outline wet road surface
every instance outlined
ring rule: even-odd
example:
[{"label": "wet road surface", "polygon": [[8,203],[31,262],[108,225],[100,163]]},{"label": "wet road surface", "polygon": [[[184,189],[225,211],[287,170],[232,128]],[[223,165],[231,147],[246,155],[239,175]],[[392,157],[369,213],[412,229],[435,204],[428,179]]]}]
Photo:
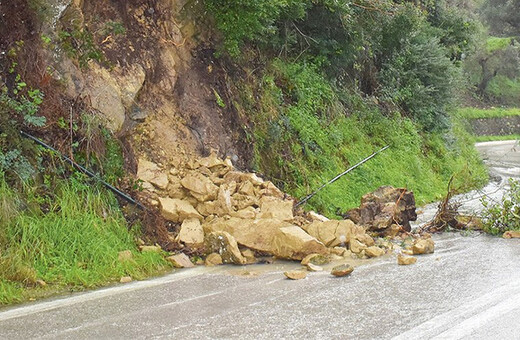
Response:
[{"label": "wet road surface", "polygon": [[[153,280],[138,282],[13,308],[0,310],[0,339],[181,339],[245,338],[250,339],[297,338],[390,339],[520,339],[520,240],[506,240],[483,235],[465,236],[454,233],[435,236],[436,246],[435,253],[418,257],[417,265],[398,266],[394,255],[367,261],[365,265],[357,267],[350,277],[334,278],[327,272],[310,273],[306,279],[297,281],[286,280],[281,272],[289,268],[295,268],[298,264],[284,263],[239,267],[199,268],[184,270]],[[514,159],[510,165],[499,160],[495,165],[507,172],[520,164],[519,153],[510,147],[514,144],[478,145],[490,163],[503,151],[508,161]],[[494,185],[504,185],[505,181],[499,180]]]}]

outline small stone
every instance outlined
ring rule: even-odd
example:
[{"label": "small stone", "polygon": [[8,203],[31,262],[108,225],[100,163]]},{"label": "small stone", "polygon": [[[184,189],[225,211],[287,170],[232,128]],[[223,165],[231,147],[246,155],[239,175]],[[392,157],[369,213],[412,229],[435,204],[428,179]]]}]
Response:
[{"label": "small stone", "polygon": [[415,264],[417,260],[417,258],[412,256],[406,256],[399,254],[397,257],[398,265],[408,265]]},{"label": "small stone", "polygon": [[250,249],[246,249],[242,251],[241,252],[243,256],[246,260],[246,264],[253,264],[257,262],[254,251],[253,251]]},{"label": "small stone", "polygon": [[208,255],[205,260],[205,265],[208,266],[213,266],[220,265],[223,263],[221,255],[217,253],[212,253]]},{"label": "small stone", "polygon": [[315,265],[311,263],[308,263],[306,266],[308,271],[316,272],[321,271],[323,271],[323,268],[321,266]]},{"label": "small stone", "polygon": [[160,246],[152,245],[154,246],[146,245],[141,245],[143,246],[139,246],[140,251],[143,252],[154,252],[159,253],[163,250],[162,249]]},{"label": "small stone", "polygon": [[37,281],[35,282],[37,286],[42,287],[48,286],[47,285],[47,284],[44,280],[38,279],[39,280],[35,280]]},{"label": "small stone", "polygon": [[330,262],[330,259],[326,256],[319,254],[311,254],[307,256],[301,261],[302,266],[303,265],[308,265],[306,264],[311,263],[315,265],[322,265],[326,264]]},{"label": "small stone", "polygon": [[307,274],[305,271],[299,270],[291,270],[293,271],[288,271],[284,272],[284,275],[289,279],[294,280],[298,280],[306,278]]},{"label": "small stone", "polygon": [[362,243],[356,239],[352,239],[350,242],[350,250],[354,253],[358,254],[362,252],[361,251],[367,248],[365,244]]},{"label": "small stone", "polygon": [[345,253],[347,249],[343,247],[333,247],[331,250],[332,253],[340,256],[344,256]]},{"label": "small stone", "polygon": [[520,238],[520,231],[513,231],[512,230],[504,232],[503,237],[503,238],[507,239],[516,238]]},{"label": "small stone", "polygon": [[123,276],[125,277],[121,277],[120,282],[121,283],[127,283],[132,282],[132,278],[129,276]]},{"label": "small stone", "polygon": [[167,260],[176,268],[189,268],[194,267],[194,265],[186,254],[182,253],[179,253],[168,257],[165,259]]},{"label": "small stone", "polygon": [[131,260],[133,257],[133,255],[131,251],[129,250],[123,250],[125,251],[120,251],[118,254],[118,260],[121,262],[128,261],[126,260]]},{"label": "small stone", "polygon": [[331,274],[337,277],[341,277],[346,276],[350,274],[354,271],[354,267],[348,264],[345,264],[334,267],[333,270],[332,268]]},{"label": "small stone", "polygon": [[414,255],[423,254],[433,253],[434,251],[434,241],[430,238],[426,238],[428,239],[420,239],[415,242],[412,247],[412,250]]},{"label": "small stone", "polygon": [[366,247],[365,252],[366,256],[371,257],[377,257],[381,256],[385,254],[385,251],[382,249],[376,246],[372,246],[367,248]]}]

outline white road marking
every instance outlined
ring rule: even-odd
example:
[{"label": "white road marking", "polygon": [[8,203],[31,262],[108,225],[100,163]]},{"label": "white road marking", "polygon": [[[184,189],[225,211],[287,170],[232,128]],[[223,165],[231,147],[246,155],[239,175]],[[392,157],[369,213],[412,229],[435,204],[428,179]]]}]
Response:
[{"label": "white road marking", "polygon": [[496,289],[472,301],[452,310],[431,319],[393,338],[393,340],[426,339],[430,339],[438,335],[440,339],[457,339],[471,334],[471,331],[480,325],[518,307],[520,296],[518,292],[520,288],[520,282],[512,282]]},{"label": "white road marking", "polygon": [[85,302],[103,298],[109,296],[161,285],[192,277],[197,276],[214,271],[204,267],[201,267],[177,272],[155,279],[143,281],[138,281],[119,286],[102,289],[66,298],[33,304],[14,308],[0,313],[0,321],[4,321],[15,318],[28,315]]}]

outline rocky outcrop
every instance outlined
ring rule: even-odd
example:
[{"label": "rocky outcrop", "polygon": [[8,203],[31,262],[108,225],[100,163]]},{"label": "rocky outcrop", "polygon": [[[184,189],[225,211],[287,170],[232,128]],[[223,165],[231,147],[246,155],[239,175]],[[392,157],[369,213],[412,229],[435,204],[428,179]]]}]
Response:
[{"label": "rocky outcrop", "polygon": [[[380,234],[394,236],[399,231],[399,226],[405,231],[411,231],[410,221],[415,221],[417,217],[413,192],[408,191],[404,188],[394,188],[390,186],[384,186],[371,193],[364,195],[362,198],[360,207],[351,210],[346,213],[345,217],[350,219],[355,223],[365,227]],[[398,228],[393,227],[394,225]]]}]

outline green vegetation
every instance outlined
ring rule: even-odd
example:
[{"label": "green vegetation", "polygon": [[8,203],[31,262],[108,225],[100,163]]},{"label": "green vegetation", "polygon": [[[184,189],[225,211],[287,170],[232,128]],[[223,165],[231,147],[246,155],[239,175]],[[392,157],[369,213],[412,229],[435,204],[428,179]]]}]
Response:
[{"label": "green vegetation", "polygon": [[[135,246],[136,226],[130,233],[126,227],[126,222],[120,212],[115,198],[103,189],[79,177],[74,177],[70,181],[59,180],[52,192],[47,192],[43,195],[38,193],[41,189],[33,186],[26,186],[23,194],[11,190],[2,174],[0,183],[0,304],[7,304],[24,300],[42,294],[41,289],[26,289],[35,286],[37,280],[45,281],[49,292],[61,291],[65,289],[83,289],[107,284],[127,275],[139,279],[158,273],[168,267],[160,253],[139,253]],[[132,260],[118,261],[118,251],[129,250],[134,254]]]},{"label": "green vegetation", "polygon": [[[161,272],[170,267],[159,253],[138,253],[135,240],[139,233],[140,225],[136,224],[129,230],[114,196],[93,180],[88,180],[83,174],[75,173],[52,152],[39,148],[32,142],[21,137],[19,130],[36,129],[45,125],[47,119],[38,113],[43,100],[43,93],[28,86],[15,71],[14,62],[10,74],[15,84],[10,88],[6,85],[0,86],[0,305],[12,303],[64,291],[68,289],[76,290],[108,284],[128,275],[138,279]],[[76,123],[62,117],[58,120],[66,132],[71,125],[74,141],[70,147],[75,152],[75,158],[102,173],[112,184],[123,176],[123,160],[120,145],[108,131],[100,127],[92,115],[84,113]],[[132,260],[118,261],[118,251],[129,250],[133,255]]]},{"label": "green vegetation", "polygon": [[520,182],[516,180],[510,179],[509,182],[510,188],[502,198],[500,202],[492,202],[485,198],[481,200],[484,206],[483,217],[483,230],[494,235],[499,235],[509,230],[520,230]]},{"label": "green vegetation", "polygon": [[[280,186],[296,197],[302,198],[320,185],[385,145],[392,146],[365,165],[331,185],[308,202],[309,207],[331,216],[358,205],[362,195],[382,185],[405,186],[415,191],[418,203],[422,204],[441,197],[451,175],[455,174],[460,186],[466,189],[483,184],[487,176],[473,145],[473,139],[466,133],[459,119],[449,130],[442,132],[421,132],[417,124],[409,118],[401,116],[397,111],[386,115],[382,114],[379,106],[364,99],[357,93],[338,92],[313,66],[295,63],[288,64],[276,59],[259,83],[242,84],[242,104],[238,108],[244,112],[258,112],[250,118],[254,121],[255,161],[256,167]],[[256,102],[254,94],[262,99]]]},{"label": "green vegetation", "polygon": [[391,146],[388,150],[323,191],[309,202],[308,206],[332,217],[358,204],[362,195],[382,185],[406,186],[415,191],[419,204],[441,197],[450,176],[454,174],[466,189],[483,183],[487,177],[477,154],[472,145],[473,140],[461,126],[462,121],[450,122],[450,113],[454,108],[456,88],[461,85],[461,57],[471,50],[477,26],[475,22],[459,10],[440,1],[422,2],[417,6],[408,1],[309,1],[303,0],[229,1],[205,0],[206,5],[222,35],[219,56],[228,53],[247,76],[233,84],[240,95],[233,102],[234,107],[253,124],[248,136],[255,147],[255,167],[282,188],[297,197],[303,197],[323,183],[387,144]]},{"label": "green vegetation", "polygon": [[467,107],[458,109],[458,115],[462,118],[470,119],[487,118],[498,118],[505,117],[516,116],[520,115],[520,109],[516,108],[497,108],[483,109],[471,107]]},{"label": "green vegetation", "polygon": [[509,37],[505,38],[495,37],[489,37],[486,42],[486,50],[488,53],[492,53],[497,51],[506,49],[512,43],[513,39],[513,38]]}]

